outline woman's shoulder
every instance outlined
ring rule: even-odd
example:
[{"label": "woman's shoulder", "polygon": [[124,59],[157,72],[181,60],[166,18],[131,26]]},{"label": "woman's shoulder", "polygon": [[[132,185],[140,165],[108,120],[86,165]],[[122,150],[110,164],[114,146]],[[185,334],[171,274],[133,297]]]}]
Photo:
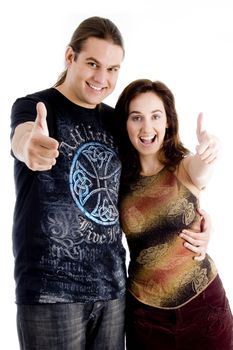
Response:
[{"label": "woman's shoulder", "polygon": [[180,162],[176,167],[174,173],[179,181],[185,186],[197,197],[199,197],[200,191],[193,183],[189,174],[187,170],[187,166],[189,161],[190,161],[190,156],[188,156],[183,159]]}]

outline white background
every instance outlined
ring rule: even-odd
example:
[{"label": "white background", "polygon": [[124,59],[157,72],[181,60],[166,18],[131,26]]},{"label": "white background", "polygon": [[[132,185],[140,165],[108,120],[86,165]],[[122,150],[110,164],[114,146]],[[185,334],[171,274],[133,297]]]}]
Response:
[{"label": "white background", "polygon": [[105,101],[113,106],[122,88],[132,80],[144,77],[165,82],[174,92],[180,123],[180,129],[182,140],[187,147],[194,151],[196,142],[196,118],[199,111],[204,112],[206,128],[222,140],[222,155],[210,184],[202,196],[202,207],[211,214],[214,230],[209,247],[209,252],[215,261],[224,284],[232,307],[233,307],[232,254],[232,204],[233,192],[230,168],[232,160],[232,135],[233,119],[232,94],[233,70],[233,12],[231,0],[171,0],[117,1],[105,0],[101,1],[55,0],[9,0],[0,4],[0,24],[1,46],[0,64],[1,70],[0,121],[0,182],[1,186],[0,217],[0,349],[18,349],[15,321],[13,259],[11,233],[14,199],[13,170],[9,139],[10,111],[12,104],[17,97],[52,86],[63,69],[65,49],[74,30],[83,19],[95,15],[108,17],[119,27],[125,40],[126,53],[115,92]]}]

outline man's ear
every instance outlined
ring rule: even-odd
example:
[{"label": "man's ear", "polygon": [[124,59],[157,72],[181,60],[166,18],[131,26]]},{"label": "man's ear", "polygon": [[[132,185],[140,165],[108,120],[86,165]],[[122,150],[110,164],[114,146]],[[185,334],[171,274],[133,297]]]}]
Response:
[{"label": "man's ear", "polygon": [[65,53],[65,59],[66,67],[68,68],[73,61],[74,59],[75,54],[72,48],[73,47],[68,46]]}]

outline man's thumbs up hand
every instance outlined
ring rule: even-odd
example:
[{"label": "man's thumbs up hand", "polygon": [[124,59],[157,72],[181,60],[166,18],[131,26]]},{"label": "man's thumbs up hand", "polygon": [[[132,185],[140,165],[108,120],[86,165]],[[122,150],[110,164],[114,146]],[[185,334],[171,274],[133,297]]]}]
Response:
[{"label": "man's thumbs up hand", "polygon": [[37,114],[36,120],[35,120],[32,132],[33,133],[35,134],[38,133],[42,134],[46,136],[49,136],[48,128],[46,119],[47,117],[47,111],[45,106],[43,102],[38,102],[36,106]]},{"label": "man's thumbs up hand", "polygon": [[23,159],[25,163],[31,170],[38,171],[50,170],[56,163],[56,159],[59,154],[58,149],[59,145],[58,141],[53,138],[49,137],[47,122],[46,120],[47,116],[47,111],[45,106],[43,102],[38,102],[36,107],[37,115],[35,121],[32,125],[31,131],[27,137],[26,141],[24,145],[24,155]]}]

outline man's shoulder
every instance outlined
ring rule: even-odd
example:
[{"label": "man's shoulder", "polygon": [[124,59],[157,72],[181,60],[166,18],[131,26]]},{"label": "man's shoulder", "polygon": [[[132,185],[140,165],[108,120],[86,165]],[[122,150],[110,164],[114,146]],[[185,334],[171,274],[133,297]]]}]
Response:
[{"label": "man's shoulder", "polygon": [[47,88],[49,89],[42,90],[32,93],[26,95],[22,97],[16,99],[12,106],[11,113],[11,126],[13,131],[17,125],[29,121],[34,121],[36,116],[36,105],[38,102],[42,102],[45,104],[47,111],[47,119],[49,126],[52,122],[53,116],[52,106],[54,105],[56,90],[52,88]]},{"label": "man's shoulder", "polygon": [[104,113],[109,113],[113,114],[114,112],[114,108],[109,105],[105,104],[106,103],[101,103],[99,107],[100,111]]},{"label": "man's shoulder", "polygon": [[49,100],[53,93],[54,88],[49,88],[47,89],[31,93],[24,96],[19,97],[14,101],[13,105],[13,109],[18,107],[19,106],[23,105],[27,105],[31,103],[33,104],[38,102],[41,101],[45,101]]},{"label": "man's shoulder", "polygon": [[51,87],[51,88],[46,89],[31,93],[20,97],[15,100],[12,106],[12,115],[20,113],[23,113],[25,116],[25,112],[31,113],[35,114],[36,105],[38,102],[42,102],[45,104],[48,114],[50,113],[53,108],[59,104],[60,104],[60,96],[57,92],[57,90]]},{"label": "man's shoulder", "polygon": [[101,115],[101,119],[107,130],[113,135],[114,135],[115,123],[115,109],[112,107],[104,103],[101,103],[99,107],[99,110]]},{"label": "man's shoulder", "polygon": [[24,97],[21,98],[24,99],[33,99],[37,101],[45,100],[49,100],[53,98],[56,93],[56,91],[53,87],[49,88],[35,92],[28,94]]}]

